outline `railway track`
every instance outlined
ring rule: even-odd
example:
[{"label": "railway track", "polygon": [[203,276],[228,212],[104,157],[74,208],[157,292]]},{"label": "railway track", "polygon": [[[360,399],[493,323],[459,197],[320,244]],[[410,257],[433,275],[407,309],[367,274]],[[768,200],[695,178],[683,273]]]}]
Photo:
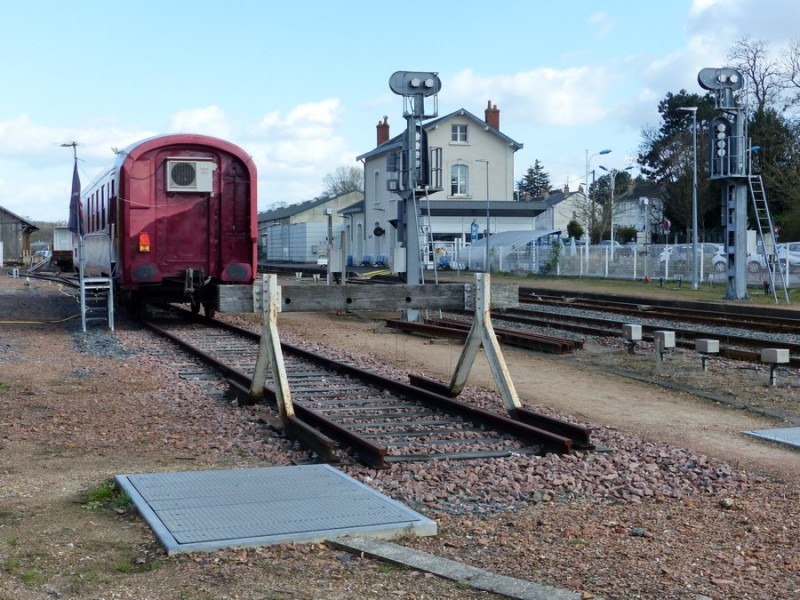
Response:
[{"label": "railway track", "polygon": [[[285,343],[282,346],[295,414],[286,424],[287,433],[314,450],[321,461],[338,462],[349,452],[367,465],[380,468],[392,462],[489,458],[550,452],[567,453],[574,449],[591,449],[590,429],[540,415],[523,408],[510,417],[472,406],[436,393],[391,379],[348,363],[339,362]],[[221,373],[242,391],[248,390],[258,351],[258,334],[219,322],[170,316],[144,321],[146,327],[178,344]],[[274,396],[269,380],[267,394]]]},{"label": "railway track", "polygon": [[[761,349],[778,347],[790,350],[789,367],[800,368],[800,320],[791,317],[742,311],[738,306],[736,312],[702,309],[691,306],[659,306],[641,302],[534,294],[529,290],[520,292],[520,307],[493,311],[494,330],[502,343],[541,352],[556,354],[572,353],[582,348],[584,341],[542,333],[542,329],[557,330],[593,337],[620,337],[624,323],[641,323],[644,341],[654,342],[654,331],[674,330],[678,347],[694,349],[696,340],[703,338],[720,340],[720,357],[752,363],[761,363]],[[392,320],[386,321],[389,327],[440,337],[463,339],[469,329],[471,312],[461,311],[465,319],[429,318],[417,323]]]},{"label": "railway track", "polygon": [[[494,326],[493,328],[500,343],[532,350],[556,354],[564,354],[573,353],[583,347],[583,342],[579,340],[568,339],[536,332]],[[390,319],[385,321],[388,327],[406,331],[416,332],[428,335],[465,340],[470,328],[470,322],[455,319],[437,318],[429,318],[419,322],[413,322]]]},{"label": "railway track", "polygon": [[727,311],[716,305],[708,308],[700,308],[696,306],[666,305],[652,304],[641,301],[628,300],[594,299],[577,296],[571,297],[535,293],[530,290],[520,290],[520,303],[526,305],[542,305],[605,312],[650,318],[666,319],[712,326],[744,328],[752,331],[779,334],[800,335],[800,318],[783,316],[770,312],[745,310]]},{"label": "railway track", "polygon": [[719,339],[720,343],[720,356],[737,360],[758,363],[761,349],[778,347],[790,350],[790,367],[800,367],[800,344],[792,338],[800,332],[800,321],[786,317],[769,317],[751,313],[740,315],[717,315],[691,307],[661,307],[651,305],[609,301],[605,299],[570,299],[558,298],[532,299],[528,296],[519,309],[508,309],[493,315],[496,320],[514,323],[526,328],[547,328],[594,336],[620,336],[623,323],[640,322],[644,341],[653,341],[653,332],[667,329],[675,332],[677,347],[693,348],[695,340],[703,338]]}]

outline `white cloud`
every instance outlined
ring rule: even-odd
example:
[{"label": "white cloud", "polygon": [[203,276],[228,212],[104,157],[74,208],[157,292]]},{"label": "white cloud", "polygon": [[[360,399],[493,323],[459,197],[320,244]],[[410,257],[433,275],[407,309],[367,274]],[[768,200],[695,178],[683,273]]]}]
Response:
[{"label": "white cloud", "polygon": [[607,116],[607,110],[603,105],[603,98],[612,82],[612,77],[603,68],[575,67],[562,70],[542,67],[509,75],[482,77],[470,69],[458,73],[447,81],[448,96],[469,106],[476,106],[476,98],[490,99],[504,112],[508,112],[514,121],[543,126],[573,126],[600,120]]},{"label": "white cloud", "polygon": [[172,132],[193,133],[207,135],[224,139],[228,139],[231,134],[231,128],[227,118],[223,110],[217,106],[209,106],[209,107],[193,109],[178,112],[172,117],[169,128]]},{"label": "white cloud", "polygon": [[325,99],[318,102],[300,104],[287,111],[269,111],[246,133],[247,149],[252,153],[259,170],[259,202],[261,211],[277,202],[295,203],[318,196],[323,190],[323,177],[340,166],[353,164],[357,152],[349,147],[349,142],[337,129],[341,121],[342,106],[340,99]]},{"label": "white cloud", "polygon": [[602,40],[606,39],[615,27],[615,22],[604,10],[593,14],[588,18],[588,22],[595,28],[594,36],[595,40]]}]

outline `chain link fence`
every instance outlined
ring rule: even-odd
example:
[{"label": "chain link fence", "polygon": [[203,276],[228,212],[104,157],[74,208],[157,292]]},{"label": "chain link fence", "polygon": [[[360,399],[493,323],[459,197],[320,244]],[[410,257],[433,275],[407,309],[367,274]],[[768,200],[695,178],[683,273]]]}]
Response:
[{"label": "chain link fence", "polygon": [[[534,274],[555,276],[627,279],[635,280],[647,278],[657,281],[668,281],[689,285],[692,281],[690,253],[686,246],[652,244],[645,246],[617,246],[613,249],[608,245],[596,245],[558,246],[530,244],[522,247],[506,246],[491,246],[489,254],[489,270],[493,272],[508,272],[521,275]],[[721,245],[715,244],[698,244],[703,259],[698,262],[698,283],[725,284],[727,277],[727,258]],[[450,261],[449,268],[453,269],[486,271],[485,247],[474,248],[467,246],[457,250],[454,259]],[[746,272],[748,286],[762,287],[769,282],[769,273],[758,255],[752,255],[748,260]],[[800,287],[800,273],[783,271],[787,287]],[[779,275],[776,271],[776,285],[780,287]]]}]

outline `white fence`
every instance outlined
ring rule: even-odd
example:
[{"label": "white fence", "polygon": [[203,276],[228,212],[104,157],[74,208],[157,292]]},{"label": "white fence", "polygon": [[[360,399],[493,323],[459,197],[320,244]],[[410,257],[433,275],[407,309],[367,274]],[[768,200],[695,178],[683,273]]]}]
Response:
[{"label": "white fence", "polygon": [[[652,280],[667,280],[690,284],[692,279],[691,262],[666,250],[667,246],[652,243],[647,248],[639,247],[635,249],[628,247],[616,248],[612,257],[611,248],[606,246],[591,246],[561,247],[558,252],[548,245],[531,245],[518,248],[499,246],[490,246],[489,267],[492,272],[526,273],[557,276],[626,279],[642,279],[647,276]],[[486,270],[485,248],[473,248],[466,246],[456,251],[456,255],[451,262],[451,267],[481,271]],[[711,254],[704,254],[699,264],[698,281],[724,284],[727,278],[727,263],[717,259],[717,264],[713,262]],[[761,287],[769,278],[769,273],[755,264],[748,263],[747,273],[748,285]],[[800,287],[800,274],[794,272],[784,273],[787,286]],[[779,276],[776,272],[776,285],[780,285],[778,281]]]}]

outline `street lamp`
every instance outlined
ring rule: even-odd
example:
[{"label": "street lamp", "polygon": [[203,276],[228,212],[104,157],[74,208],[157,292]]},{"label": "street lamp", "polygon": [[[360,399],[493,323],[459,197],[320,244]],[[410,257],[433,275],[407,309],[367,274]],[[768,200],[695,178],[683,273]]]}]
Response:
[{"label": "street lamp", "polygon": [[624,171],[631,170],[635,167],[631,166],[627,166],[620,170],[616,169],[609,169],[599,164],[599,168],[609,173],[611,180],[610,209],[611,248],[611,252],[610,257],[613,262],[614,259],[615,243],[614,220],[614,196],[616,184],[616,176],[620,174]]},{"label": "street lamp", "polygon": [[[605,149],[593,154],[590,158],[588,149],[586,149],[585,191],[587,199],[591,200],[590,195],[589,181],[590,167],[590,163],[591,159],[597,156],[611,153],[612,149]],[[594,224],[595,210],[593,202],[590,201],[589,206],[591,212],[588,221],[588,242],[591,242],[591,231]],[[588,251],[589,243],[586,246]]]},{"label": "street lamp", "polygon": [[697,242],[698,234],[697,179],[697,113],[698,107],[679,107],[678,110],[691,113],[693,121],[693,189],[692,212],[692,273],[692,289],[697,290],[699,286],[698,251],[698,246]]},{"label": "street lamp", "polygon": [[486,222],[487,220],[485,239],[486,244],[485,255],[485,272],[489,273],[489,261],[490,257],[489,244],[490,218],[489,184],[489,159],[476,159],[476,162],[482,162],[486,164]]}]

